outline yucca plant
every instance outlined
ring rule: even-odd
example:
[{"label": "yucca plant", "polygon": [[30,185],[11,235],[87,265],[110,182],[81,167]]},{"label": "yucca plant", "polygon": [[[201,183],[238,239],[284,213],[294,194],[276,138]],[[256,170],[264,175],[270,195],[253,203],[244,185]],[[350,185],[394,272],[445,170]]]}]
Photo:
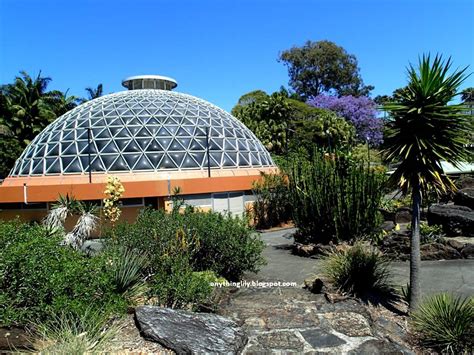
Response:
[{"label": "yucca plant", "polygon": [[468,354],[474,351],[474,298],[463,298],[444,293],[432,296],[424,301],[412,315],[411,325],[413,330],[423,345],[432,347],[442,352],[455,354],[464,353]]},{"label": "yucca plant", "polygon": [[74,214],[77,210],[78,205],[78,201],[72,196],[70,197],[67,193],[66,196],[59,195],[57,202],[54,204],[43,221],[43,224],[51,228],[63,228],[66,218],[70,215]]},{"label": "yucca plant", "polygon": [[82,246],[84,242],[91,234],[97,227],[100,219],[97,215],[97,208],[94,204],[80,201],[78,200],[75,213],[79,215],[78,220],[72,231],[66,234],[65,239],[66,244],[78,249]]},{"label": "yucca plant", "polygon": [[111,263],[113,270],[113,281],[116,291],[120,293],[124,293],[128,290],[133,289],[137,290],[142,285],[143,277],[143,272],[148,264],[148,256],[139,254],[137,251],[122,247],[118,247],[112,252],[113,256]]},{"label": "yucca plant", "polygon": [[415,309],[420,297],[419,269],[420,265],[420,208],[423,196],[431,190],[440,193],[455,189],[454,183],[445,175],[440,161],[447,161],[457,166],[464,160],[469,159],[466,147],[472,124],[465,112],[464,105],[450,103],[459,92],[460,85],[466,78],[466,68],[449,73],[451,66],[451,60],[444,61],[441,56],[436,56],[433,61],[429,55],[421,58],[417,69],[410,65],[408,69],[409,84],[396,94],[393,102],[385,104],[384,108],[390,115],[387,135],[385,141],[386,148],[383,153],[386,162],[390,163],[399,162],[399,167],[391,174],[390,182],[399,187],[406,193],[411,192],[413,209],[410,264],[411,310]]},{"label": "yucca plant", "polygon": [[393,293],[393,288],[390,282],[389,260],[384,257],[378,250],[369,245],[358,242],[351,247],[341,250],[337,250],[327,255],[324,260],[324,273],[334,284],[343,293],[362,298],[373,296],[386,296]]}]

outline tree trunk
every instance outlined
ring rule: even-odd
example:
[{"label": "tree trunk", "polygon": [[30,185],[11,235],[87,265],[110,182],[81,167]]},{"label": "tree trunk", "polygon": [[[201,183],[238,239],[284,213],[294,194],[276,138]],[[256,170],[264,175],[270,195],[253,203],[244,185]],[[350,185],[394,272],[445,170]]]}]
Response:
[{"label": "tree trunk", "polygon": [[411,312],[416,309],[419,303],[421,296],[420,273],[421,260],[420,253],[420,219],[421,197],[420,185],[414,183],[412,191],[413,211],[412,217],[411,232],[410,271],[410,303],[409,307]]}]

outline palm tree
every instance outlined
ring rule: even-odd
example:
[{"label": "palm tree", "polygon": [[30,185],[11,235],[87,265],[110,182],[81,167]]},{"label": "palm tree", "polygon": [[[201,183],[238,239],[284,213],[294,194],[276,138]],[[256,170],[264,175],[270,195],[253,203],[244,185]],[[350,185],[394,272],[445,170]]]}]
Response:
[{"label": "palm tree", "polygon": [[35,79],[31,78],[26,72],[22,71],[20,76],[16,77],[14,84],[5,85],[1,87],[1,95],[0,126],[6,127],[10,135],[14,136],[20,142],[26,145],[46,126],[56,118],[56,115],[48,101],[51,96],[46,90],[51,79],[47,77],[41,77],[41,71]]},{"label": "palm tree", "polygon": [[429,55],[421,57],[417,71],[411,64],[408,69],[409,84],[394,95],[394,102],[385,104],[384,109],[390,113],[389,129],[384,156],[387,162],[400,162],[399,166],[391,176],[390,181],[397,184],[405,193],[411,192],[413,209],[412,224],[410,270],[410,311],[415,310],[420,299],[420,283],[419,279],[420,261],[420,209],[422,198],[428,191],[443,192],[455,189],[453,182],[443,173],[441,161],[448,161],[456,166],[468,157],[466,145],[470,127],[470,122],[464,112],[465,108],[462,104],[450,104],[451,100],[457,95],[460,85],[466,78],[465,72],[467,68],[449,74],[451,59],[446,62],[438,54],[432,62]]},{"label": "palm tree", "polygon": [[64,93],[58,90],[54,90],[49,93],[47,101],[51,106],[56,115],[60,116],[71,110],[77,106],[80,101],[77,97],[72,95],[68,97],[68,90]]},{"label": "palm tree", "polygon": [[102,84],[98,84],[97,88],[93,89],[95,88],[88,87],[85,89],[88,94],[88,99],[83,100],[85,101],[92,100],[96,98],[101,97],[103,94],[103,86]]}]

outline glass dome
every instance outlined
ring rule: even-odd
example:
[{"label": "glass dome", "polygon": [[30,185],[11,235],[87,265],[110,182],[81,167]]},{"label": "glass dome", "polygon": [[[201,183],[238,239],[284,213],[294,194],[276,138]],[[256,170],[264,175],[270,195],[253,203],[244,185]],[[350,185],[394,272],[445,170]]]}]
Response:
[{"label": "glass dome", "polygon": [[[81,174],[89,172],[89,161],[91,172],[162,171],[196,169],[208,169],[207,149],[209,149],[209,163],[212,168],[253,168],[272,167],[274,164],[269,154],[252,132],[233,116],[212,104],[192,96],[171,91],[143,89],[121,92],[104,96],[85,103],[58,118],[41,132],[27,147],[15,164],[9,176],[34,176],[68,174]],[[210,132],[207,146],[206,131]]]}]

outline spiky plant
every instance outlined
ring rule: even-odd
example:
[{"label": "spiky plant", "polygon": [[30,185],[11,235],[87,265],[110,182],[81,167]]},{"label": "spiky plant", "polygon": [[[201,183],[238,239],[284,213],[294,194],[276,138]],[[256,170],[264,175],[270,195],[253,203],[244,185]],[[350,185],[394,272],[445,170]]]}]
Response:
[{"label": "spiky plant", "polygon": [[422,197],[430,190],[445,192],[455,189],[455,185],[443,172],[441,161],[447,161],[457,166],[468,157],[466,145],[472,126],[468,116],[464,114],[465,108],[462,104],[449,104],[459,92],[460,86],[466,78],[466,68],[450,73],[451,59],[445,61],[438,54],[432,61],[429,55],[421,58],[417,69],[410,65],[408,69],[409,84],[396,94],[393,102],[385,104],[384,109],[391,114],[385,143],[387,147],[384,152],[384,157],[387,163],[399,162],[400,164],[391,176],[390,182],[397,185],[406,193],[411,192],[413,210],[412,225],[410,269],[410,286],[411,290],[410,309],[415,309],[420,299],[420,284],[419,280],[420,256],[420,208]]},{"label": "spiky plant", "polygon": [[458,354],[463,353],[468,354],[474,352],[474,298],[466,298],[456,297],[450,294],[438,294],[426,299],[413,314],[411,323],[412,328],[422,344],[432,347],[444,353]]},{"label": "spiky plant", "polygon": [[60,229],[63,228],[66,218],[70,215],[74,214],[77,209],[78,204],[77,200],[73,197],[69,197],[68,194],[65,196],[59,195],[57,202],[53,205],[51,209],[43,221],[43,224],[51,228],[56,228]]},{"label": "spiky plant", "polygon": [[87,203],[79,201],[77,204],[77,208],[76,210],[79,217],[77,222],[72,231],[66,234],[64,241],[65,245],[70,245],[76,249],[80,249],[84,242],[98,226],[100,220],[97,215],[97,207],[91,203]]}]

